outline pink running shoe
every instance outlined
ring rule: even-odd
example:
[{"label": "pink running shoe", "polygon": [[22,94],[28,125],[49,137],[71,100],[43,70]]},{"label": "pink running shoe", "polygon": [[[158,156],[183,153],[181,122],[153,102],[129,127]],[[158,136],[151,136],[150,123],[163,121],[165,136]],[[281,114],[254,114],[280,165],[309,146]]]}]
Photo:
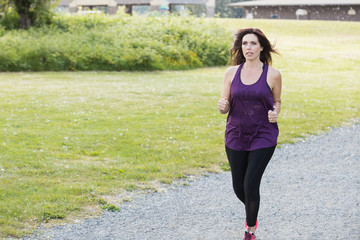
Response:
[{"label": "pink running shoe", "polygon": [[250,232],[246,231],[245,230],[244,239],[242,240],[256,240],[256,238],[254,234]]},{"label": "pink running shoe", "polygon": [[[245,219],[245,230],[249,229],[248,228],[246,218]],[[256,230],[258,226],[258,220],[256,221],[255,230]]]}]

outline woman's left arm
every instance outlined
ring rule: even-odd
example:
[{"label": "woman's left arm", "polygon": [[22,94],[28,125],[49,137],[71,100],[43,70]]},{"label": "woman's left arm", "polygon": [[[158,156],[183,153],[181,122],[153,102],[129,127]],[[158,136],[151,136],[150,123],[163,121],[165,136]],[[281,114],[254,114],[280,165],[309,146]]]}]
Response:
[{"label": "woman's left arm", "polygon": [[282,82],[281,73],[277,70],[273,68],[272,69],[269,80],[271,86],[273,98],[274,100],[273,110],[270,110],[268,113],[268,117],[270,122],[274,123],[277,122],[277,118],[279,113],[280,113],[281,107],[281,98]]}]

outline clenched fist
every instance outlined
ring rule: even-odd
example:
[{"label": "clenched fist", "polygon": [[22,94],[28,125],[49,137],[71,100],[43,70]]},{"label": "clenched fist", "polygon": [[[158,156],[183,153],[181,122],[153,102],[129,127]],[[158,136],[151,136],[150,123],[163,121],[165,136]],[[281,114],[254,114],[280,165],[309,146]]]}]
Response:
[{"label": "clenched fist", "polygon": [[225,98],[221,98],[218,102],[218,109],[220,113],[224,114],[228,112],[230,107],[229,102],[226,96]]},{"label": "clenched fist", "polygon": [[273,110],[269,110],[268,112],[268,116],[269,122],[274,123],[278,122],[277,121],[278,114],[277,109],[274,105]]}]

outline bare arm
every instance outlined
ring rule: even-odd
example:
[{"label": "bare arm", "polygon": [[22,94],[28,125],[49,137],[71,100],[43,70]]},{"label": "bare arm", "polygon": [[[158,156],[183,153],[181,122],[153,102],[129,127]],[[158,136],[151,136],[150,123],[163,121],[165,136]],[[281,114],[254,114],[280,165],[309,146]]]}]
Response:
[{"label": "bare arm", "polygon": [[276,122],[277,122],[278,114],[280,113],[281,107],[281,96],[282,84],[282,80],[281,75],[279,71],[275,69],[272,69],[271,73],[269,76],[269,84],[272,90],[272,93],[274,101],[273,110],[270,110],[268,114],[269,121],[273,123]]},{"label": "bare arm", "polygon": [[231,67],[229,68],[228,68],[225,74],[223,86],[222,91],[222,96],[220,100],[218,102],[218,109],[220,113],[225,114],[230,110],[229,99],[230,101],[230,89],[232,80],[236,72],[236,68],[235,67]]}]

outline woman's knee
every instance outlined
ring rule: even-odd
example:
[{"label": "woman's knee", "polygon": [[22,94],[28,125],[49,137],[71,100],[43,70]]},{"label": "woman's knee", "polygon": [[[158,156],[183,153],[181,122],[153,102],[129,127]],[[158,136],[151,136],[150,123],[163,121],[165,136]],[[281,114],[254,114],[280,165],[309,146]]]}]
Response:
[{"label": "woman's knee", "polygon": [[259,184],[258,184],[255,182],[247,181],[249,182],[245,182],[244,187],[244,192],[247,199],[251,201],[256,200],[259,198]]},{"label": "woman's knee", "polygon": [[239,200],[242,201],[245,205],[245,193],[243,188],[241,187],[234,186],[234,191]]}]

